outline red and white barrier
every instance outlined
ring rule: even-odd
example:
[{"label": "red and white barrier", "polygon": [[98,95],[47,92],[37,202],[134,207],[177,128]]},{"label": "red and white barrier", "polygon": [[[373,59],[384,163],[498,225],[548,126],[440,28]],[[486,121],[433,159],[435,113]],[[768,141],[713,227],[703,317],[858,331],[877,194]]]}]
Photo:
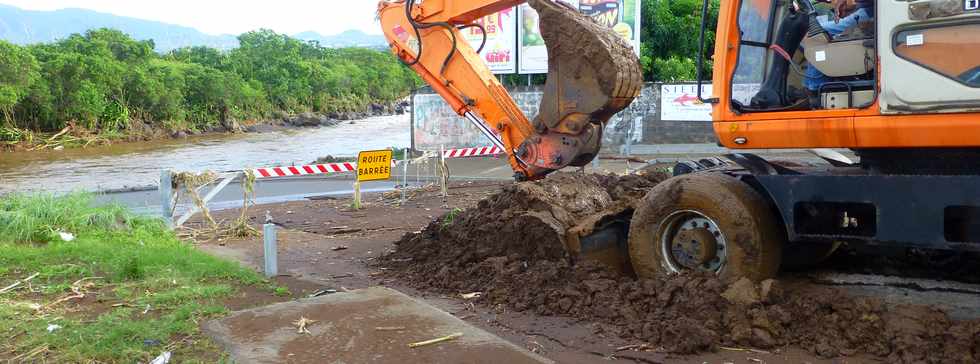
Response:
[{"label": "red and white barrier", "polygon": [[[297,166],[258,168],[252,170],[257,179],[283,177],[314,175],[355,172],[358,164],[351,162],[345,163],[338,163]],[[492,156],[503,154],[503,150],[495,146],[485,146],[483,147],[453,149],[445,150],[443,153],[444,158],[464,158],[469,157]],[[392,161],[393,166],[403,161]],[[424,155],[421,159],[428,158]]]},{"label": "red and white barrier", "polygon": [[494,146],[487,146],[483,147],[452,149],[446,150],[442,153],[444,158],[463,158],[467,157],[490,156],[494,156],[504,153],[501,148]]},{"label": "red and white barrier", "polygon": [[312,175],[351,172],[356,171],[356,163],[336,163],[332,164],[324,164],[300,166],[261,168],[253,169],[254,174],[257,179],[265,178]]}]

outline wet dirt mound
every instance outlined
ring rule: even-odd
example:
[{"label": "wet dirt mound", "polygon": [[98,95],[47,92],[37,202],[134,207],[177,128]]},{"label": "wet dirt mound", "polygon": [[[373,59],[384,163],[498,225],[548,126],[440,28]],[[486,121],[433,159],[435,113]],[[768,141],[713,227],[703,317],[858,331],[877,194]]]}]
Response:
[{"label": "wet dirt mound", "polygon": [[619,206],[624,206],[630,199],[638,199],[645,191],[667,177],[661,174],[623,178],[629,183],[619,183],[620,178],[607,176],[557,173],[540,182],[515,184],[505,187],[503,191],[479,202],[477,207],[458,213],[451,213],[434,221],[419,234],[409,234],[396,244],[398,250],[382,259],[406,274],[415,276],[422,286],[461,291],[476,287],[485,287],[507,274],[501,271],[511,262],[567,262],[570,258],[564,248],[566,231],[587,216]]},{"label": "wet dirt mound", "polygon": [[884,358],[889,362],[963,363],[980,361],[980,322],[953,322],[943,312],[927,307],[886,307],[879,299],[851,298],[832,288],[807,286],[783,287],[782,282],[771,280],[756,284],[744,279],[727,287],[712,275],[692,274],[641,280],[619,275],[592,261],[574,261],[564,249],[564,232],[583,218],[640,200],[645,191],[666,177],[658,174],[622,177],[573,174],[557,174],[539,182],[515,184],[480,202],[475,208],[439,218],[418,234],[409,234],[396,244],[396,250],[380,260],[392,275],[419,288],[448,293],[483,292],[481,302],[539,314],[567,316],[616,325],[621,336],[643,340],[672,353],[693,353],[713,350],[720,345],[767,349],[793,345],[827,358],[864,353]]}]

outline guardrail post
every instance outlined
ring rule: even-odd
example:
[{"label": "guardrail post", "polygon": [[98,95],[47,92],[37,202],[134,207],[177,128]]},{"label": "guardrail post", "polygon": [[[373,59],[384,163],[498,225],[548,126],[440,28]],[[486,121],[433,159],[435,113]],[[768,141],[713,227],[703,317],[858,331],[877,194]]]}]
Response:
[{"label": "guardrail post", "polygon": [[263,227],[264,233],[264,250],[265,276],[269,279],[278,275],[277,256],[277,236],[276,225],[272,223],[271,219],[267,219],[266,223]]},{"label": "guardrail post", "polygon": [[173,227],[173,174],[171,170],[162,170],[160,178],[159,191],[161,199],[161,211],[163,219],[168,227]]},{"label": "guardrail post", "polygon": [[448,183],[449,175],[448,166],[446,162],[444,146],[440,144],[440,166],[439,166],[441,190],[443,198],[444,203],[448,203]]},{"label": "guardrail post", "polygon": [[625,149],[625,156],[627,157],[631,157],[632,155],[632,138],[633,124],[630,124],[628,130],[626,134]]},{"label": "guardrail post", "polygon": [[406,200],[406,189],[408,188],[407,184],[408,176],[407,177],[408,170],[408,166],[410,159],[409,154],[410,148],[405,148],[403,152],[403,172],[401,197],[401,201],[403,204]]}]

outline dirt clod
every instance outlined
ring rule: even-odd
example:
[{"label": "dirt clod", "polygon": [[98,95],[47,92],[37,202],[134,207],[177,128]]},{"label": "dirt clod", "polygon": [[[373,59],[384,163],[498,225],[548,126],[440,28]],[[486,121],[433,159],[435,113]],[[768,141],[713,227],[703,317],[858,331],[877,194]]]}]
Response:
[{"label": "dirt clod", "polygon": [[621,177],[558,173],[542,181],[512,185],[449,220],[440,217],[419,233],[406,234],[396,245],[396,250],[380,260],[390,274],[408,281],[418,288],[452,294],[484,292],[475,302],[538,314],[577,317],[588,322],[612,325],[620,336],[640,340],[673,353],[693,353],[713,350],[719,346],[767,349],[794,345],[825,358],[866,354],[894,363],[967,363],[980,361],[980,321],[954,322],[941,310],[920,306],[887,307],[880,299],[851,297],[833,288],[789,286],[773,279],[757,284],[745,279],[726,286],[713,275],[692,273],[652,279],[637,279],[616,274],[596,262],[575,260],[564,250],[565,231],[590,215],[640,200],[646,190],[665,178],[659,175]]},{"label": "dirt clod", "polygon": [[721,295],[732,304],[741,305],[750,305],[760,303],[761,301],[758,290],[752,281],[747,278],[741,278],[735,282],[726,290]]},{"label": "dirt clod", "polygon": [[760,297],[762,302],[768,304],[774,304],[782,302],[784,291],[782,286],[779,281],[772,279],[767,279],[760,283]]}]

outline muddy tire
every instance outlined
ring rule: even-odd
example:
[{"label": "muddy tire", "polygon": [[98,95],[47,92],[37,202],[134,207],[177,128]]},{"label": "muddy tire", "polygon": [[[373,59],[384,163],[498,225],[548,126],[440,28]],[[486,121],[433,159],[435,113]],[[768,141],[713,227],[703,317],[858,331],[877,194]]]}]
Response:
[{"label": "muddy tire", "polygon": [[785,235],[767,201],[748,185],[733,177],[718,173],[695,173],[672,178],[660,184],[650,191],[636,207],[629,233],[629,249],[632,266],[639,277],[651,277],[667,273],[671,274],[686,270],[702,270],[716,272],[723,281],[732,282],[742,277],[757,281],[774,277],[779,269]]}]

